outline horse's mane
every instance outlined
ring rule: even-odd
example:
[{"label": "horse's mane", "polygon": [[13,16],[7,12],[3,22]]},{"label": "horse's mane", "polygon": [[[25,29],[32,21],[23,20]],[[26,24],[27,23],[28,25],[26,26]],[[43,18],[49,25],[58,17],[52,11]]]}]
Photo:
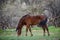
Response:
[{"label": "horse's mane", "polygon": [[[31,16],[27,14],[23,16],[19,21],[18,26],[22,24],[25,18],[25,17],[29,16]],[[16,28],[16,32],[17,30],[19,28]]]},{"label": "horse's mane", "polygon": [[25,19],[25,17],[31,16],[28,14],[24,15],[20,20],[20,21]]}]

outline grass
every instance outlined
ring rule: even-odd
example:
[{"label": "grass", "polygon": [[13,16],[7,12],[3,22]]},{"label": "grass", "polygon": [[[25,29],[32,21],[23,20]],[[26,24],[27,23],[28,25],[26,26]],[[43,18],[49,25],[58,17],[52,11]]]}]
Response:
[{"label": "grass", "polygon": [[22,35],[18,37],[16,33],[15,29],[8,29],[4,31],[0,30],[0,40],[60,40],[60,33],[59,35],[60,31],[60,28],[56,28],[52,26],[49,27],[50,35],[49,37],[46,32],[46,36],[43,36],[43,32],[42,28],[36,27],[32,28],[32,30],[33,36],[31,38],[30,33],[31,32],[28,32],[28,36],[25,36],[26,30],[25,32],[25,28],[23,28],[22,33]]}]

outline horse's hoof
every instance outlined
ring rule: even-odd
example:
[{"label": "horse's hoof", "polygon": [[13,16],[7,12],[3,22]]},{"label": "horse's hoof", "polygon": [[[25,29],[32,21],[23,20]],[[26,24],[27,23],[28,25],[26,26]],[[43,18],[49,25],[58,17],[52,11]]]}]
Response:
[{"label": "horse's hoof", "polygon": [[26,35],[27,37],[27,34]]},{"label": "horse's hoof", "polygon": [[30,35],[33,36],[33,34]]},{"label": "horse's hoof", "polygon": [[42,35],[45,36],[45,35],[46,34]]},{"label": "horse's hoof", "polygon": [[47,35],[50,36],[50,34]]}]

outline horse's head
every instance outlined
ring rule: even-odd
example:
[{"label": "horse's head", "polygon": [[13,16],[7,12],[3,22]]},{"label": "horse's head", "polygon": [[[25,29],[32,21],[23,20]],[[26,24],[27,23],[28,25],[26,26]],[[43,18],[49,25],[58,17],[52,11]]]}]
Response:
[{"label": "horse's head", "polygon": [[18,37],[19,36],[21,35],[21,31],[23,26],[22,23],[19,22],[19,23],[16,29]]},{"label": "horse's head", "polygon": [[21,35],[21,31],[24,24],[25,26],[25,19],[26,19],[30,16],[28,14],[26,15],[24,15],[20,20],[16,29],[18,37],[19,36]]},{"label": "horse's head", "polygon": [[16,29],[18,37],[19,36],[21,35],[20,28],[18,26]]}]

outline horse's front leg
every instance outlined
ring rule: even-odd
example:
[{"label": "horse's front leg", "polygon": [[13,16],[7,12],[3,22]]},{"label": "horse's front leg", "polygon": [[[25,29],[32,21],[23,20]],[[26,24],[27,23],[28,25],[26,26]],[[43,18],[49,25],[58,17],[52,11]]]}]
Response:
[{"label": "horse's front leg", "polygon": [[32,37],[33,35],[31,29],[31,27],[29,27],[29,30]]},{"label": "horse's front leg", "polygon": [[26,26],[26,35],[27,37],[28,28]]},{"label": "horse's front leg", "polygon": [[27,37],[28,28],[32,37],[33,36],[30,25],[27,25],[26,28],[26,35]]}]

